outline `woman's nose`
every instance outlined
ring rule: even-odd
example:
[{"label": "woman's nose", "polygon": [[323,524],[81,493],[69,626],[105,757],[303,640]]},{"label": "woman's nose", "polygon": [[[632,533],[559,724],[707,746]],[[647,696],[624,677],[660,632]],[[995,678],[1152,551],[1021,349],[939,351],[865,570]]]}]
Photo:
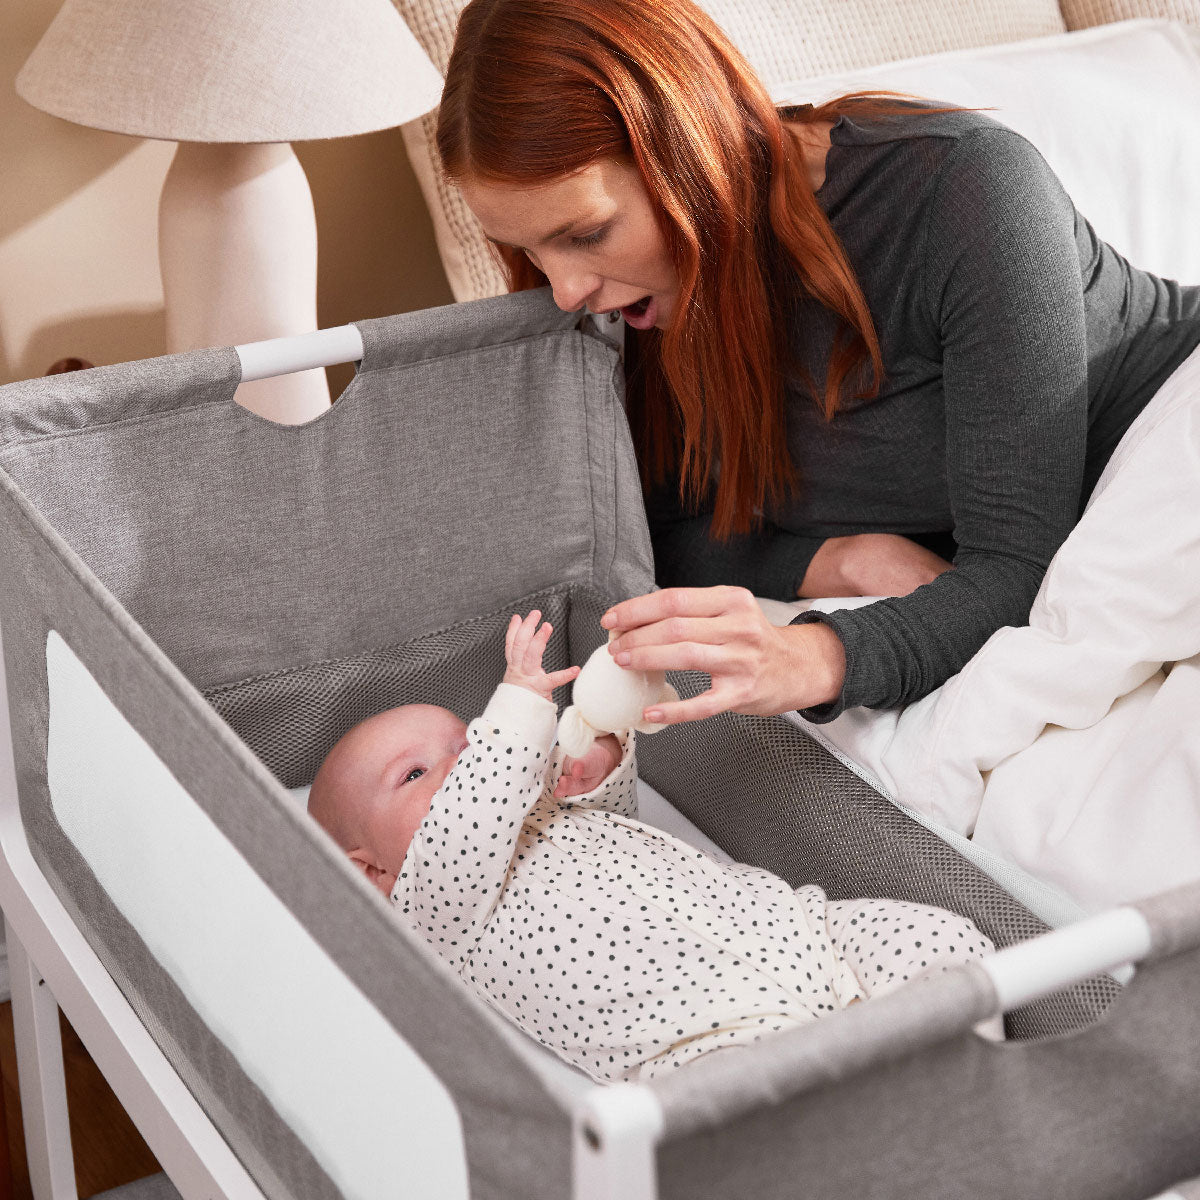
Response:
[{"label": "woman's nose", "polygon": [[552,288],[553,299],[558,307],[564,311],[573,312],[581,308],[594,295],[598,292],[601,282],[600,278],[593,273],[580,271],[566,266],[554,266],[548,265],[543,267]]}]

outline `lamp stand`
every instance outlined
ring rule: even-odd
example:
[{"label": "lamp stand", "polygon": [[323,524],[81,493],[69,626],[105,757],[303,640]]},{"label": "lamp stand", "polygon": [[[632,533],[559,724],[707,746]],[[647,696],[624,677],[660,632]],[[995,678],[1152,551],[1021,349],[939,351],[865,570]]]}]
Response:
[{"label": "lamp stand", "polygon": [[[164,182],[159,209],[159,249],[166,318],[166,349],[170,353],[212,346],[233,345],[316,330],[316,218],[307,179],[289,143],[244,144],[180,142]],[[300,424],[322,413],[330,404],[326,373],[317,369],[242,384],[237,388],[236,401],[262,416],[283,424]]]}]

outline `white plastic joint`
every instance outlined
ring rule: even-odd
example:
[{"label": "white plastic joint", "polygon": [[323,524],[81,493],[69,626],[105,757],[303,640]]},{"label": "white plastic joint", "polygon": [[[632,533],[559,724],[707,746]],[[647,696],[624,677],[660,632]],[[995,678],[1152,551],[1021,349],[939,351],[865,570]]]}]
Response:
[{"label": "white plastic joint", "polygon": [[639,1084],[621,1083],[596,1088],[585,1094],[575,1112],[573,1146],[574,1200],[657,1200],[655,1149],[663,1127],[662,1111],[657,1099],[649,1089]]},{"label": "white plastic joint", "polygon": [[1122,907],[1080,921],[1010,947],[984,959],[979,964],[990,977],[999,999],[999,1011],[1005,1012],[1097,974],[1139,961],[1150,951],[1152,939],[1150,927],[1144,916],[1134,908]]}]

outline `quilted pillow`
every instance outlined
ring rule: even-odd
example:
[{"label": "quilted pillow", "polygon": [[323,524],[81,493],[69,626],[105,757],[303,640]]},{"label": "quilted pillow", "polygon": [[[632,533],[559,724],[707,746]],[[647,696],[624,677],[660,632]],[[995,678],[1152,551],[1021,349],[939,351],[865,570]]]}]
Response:
[{"label": "quilted pillow", "polygon": [[1062,0],[1061,9],[1068,29],[1077,29],[1107,23],[1139,18],[1162,18],[1200,25],[1200,0]]}]

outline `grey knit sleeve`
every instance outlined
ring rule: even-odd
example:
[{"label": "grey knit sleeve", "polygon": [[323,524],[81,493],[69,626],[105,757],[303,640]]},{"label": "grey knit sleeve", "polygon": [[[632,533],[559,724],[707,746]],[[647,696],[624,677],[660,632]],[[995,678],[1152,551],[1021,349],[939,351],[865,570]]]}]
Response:
[{"label": "grey knit sleeve", "polygon": [[946,464],[957,551],[953,569],[909,595],[845,612],[801,615],[796,623],[820,619],[835,629],[846,647],[847,671],[841,696],[833,703],[804,711],[814,721],[830,720],[848,706],[890,707],[922,697],[959,670],[998,627],[1024,624],[1049,561],[1077,519],[1087,437],[1087,354],[1080,259],[1076,247],[1076,212],[1056,176],[1031,144],[1003,127],[986,127],[960,137],[942,165],[928,213],[923,244],[924,299],[942,345]]}]

